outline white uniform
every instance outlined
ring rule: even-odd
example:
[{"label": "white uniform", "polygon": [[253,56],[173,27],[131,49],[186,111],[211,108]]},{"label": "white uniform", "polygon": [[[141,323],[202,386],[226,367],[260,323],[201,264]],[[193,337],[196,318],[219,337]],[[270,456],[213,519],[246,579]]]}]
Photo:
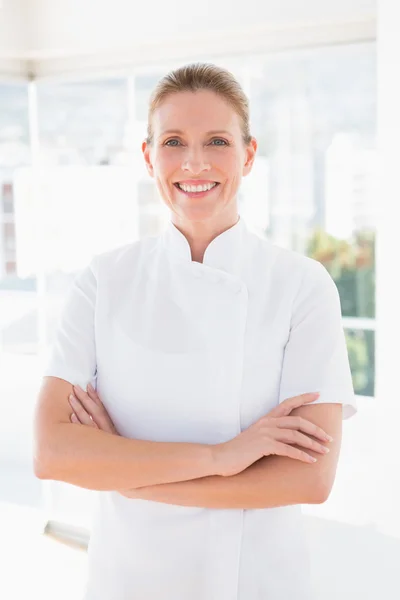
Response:
[{"label": "white uniform", "polygon": [[[318,262],[294,252],[279,248],[251,232],[241,218],[237,224],[214,239],[206,250],[203,263],[192,262],[189,244],[172,222],[159,237],[148,238],[96,256],[75,279],[61,319],[45,374],[55,376],[86,388],[88,381],[95,381],[100,396],[121,435],[144,440],[214,444],[232,439],[286,398],[306,392],[320,391],[319,403],[343,403],[343,419],[354,415],[356,408],[342,324],[338,290],[325,268]],[[214,509],[181,506],[126,498],[115,492],[101,492],[89,547],[89,574],[85,600],[303,600],[313,598],[308,568],[308,551],[300,505],[267,509]]]}]

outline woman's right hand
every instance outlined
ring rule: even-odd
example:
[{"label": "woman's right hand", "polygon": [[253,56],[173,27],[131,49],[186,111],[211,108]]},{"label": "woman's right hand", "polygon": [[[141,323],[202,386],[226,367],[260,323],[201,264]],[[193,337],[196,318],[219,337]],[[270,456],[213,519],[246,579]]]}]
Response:
[{"label": "woman's right hand", "polygon": [[314,450],[320,453],[326,453],[327,448],[308,436],[312,436],[326,442],[333,440],[319,427],[307,420],[298,416],[289,416],[293,410],[307,403],[315,401],[318,397],[319,393],[306,393],[283,401],[271,411],[233,439],[223,443],[217,444],[213,447],[215,474],[222,476],[231,476],[239,473],[264,456],[275,455],[285,456],[308,463],[313,463],[317,460],[306,452],[294,447],[293,444]]}]

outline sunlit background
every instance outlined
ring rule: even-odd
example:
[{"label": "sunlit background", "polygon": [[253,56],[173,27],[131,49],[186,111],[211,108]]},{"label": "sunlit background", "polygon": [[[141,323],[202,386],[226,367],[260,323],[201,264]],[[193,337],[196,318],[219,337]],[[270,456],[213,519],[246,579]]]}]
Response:
[{"label": "sunlit background", "polygon": [[[3,1],[0,5],[0,370],[0,555],[6,568],[0,579],[0,598],[23,598],[27,589],[32,598],[79,598],[85,574],[85,547],[90,533],[93,493],[61,483],[36,480],[32,473],[32,416],[43,366],[68,287],[75,274],[97,253],[161,231],[168,216],[145,169],[140,148],[146,130],[147,100],[157,80],[170,69],[191,61],[206,60],[231,69],[250,99],[252,132],[260,145],[253,173],[243,181],[239,199],[241,213],[250,227],[273,242],[311,256],[325,265],[338,286],[354,385],[360,412],[344,426],[343,446],[334,490],[325,505],[304,507],[312,545],[313,573],[320,600],[400,598],[396,566],[400,564],[399,472],[396,439],[399,411],[396,384],[396,342],[400,335],[398,320],[398,250],[395,225],[400,192],[395,153],[400,132],[399,70],[394,55],[400,56],[400,43],[394,29],[400,27],[400,16],[397,1],[325,0],[263,0],[204,2],[195,7],[179,1],[143,3],[79,0]],[[380,34],[377,39],[377,17],[380,11]]]}]

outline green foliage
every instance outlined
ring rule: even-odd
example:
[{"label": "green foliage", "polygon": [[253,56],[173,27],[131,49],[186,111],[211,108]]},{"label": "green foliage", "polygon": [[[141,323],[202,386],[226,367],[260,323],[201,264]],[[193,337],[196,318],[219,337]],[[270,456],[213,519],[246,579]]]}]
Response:
[{"label": "green foliage", "polygon": [[321,262],[325,266],[337,285],[341,299],[343,316],[371,318],[375,318],[375,233],[371,231],[362,231],[355,234],[352,240],[344,240],[333,237],[318,227],[313,233],[307,246],[307,255]]},{"label": "green foliage", "polygon": [[[344,240],[333,237],[319,227],[312,233],[307,248],[307,255],[322,263],[327,269],[336,283],[340,296],[343,316],[352,317],[375,318],[375,233],[371,231],[356,232],[352,240]],[[374,331],[361,331],[349,330],[345,333],[355,392],[361,395],[374,396]]]},{"label": "green foliage", "polygon": [[346,338],[349,360],[351,368],[353,384],[356,394],[370,396],[374,396],[374,365],[375,361],[374,354],[374,331],[346,330]]}]

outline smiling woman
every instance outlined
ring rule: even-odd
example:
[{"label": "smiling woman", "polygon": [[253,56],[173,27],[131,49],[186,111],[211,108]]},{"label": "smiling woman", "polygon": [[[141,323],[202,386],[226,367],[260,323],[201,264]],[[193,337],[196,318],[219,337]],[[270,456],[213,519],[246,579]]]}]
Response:
[{"label": "smiling woman", "polygon": [[[216,68],[209,65],[198,65],[196,72],[184,68],[163,82],[156,88],[150,101],[148,135],[142,147],[148,171],[155,180],[162,199],[171,210],[171,220],[175,226],[189,228],[187,233],[197,239],[199,232],[210,241],[212,237],[237,221],[237,195],[242,177],[250,174],[257,149],[257,142],[249,133],[248,103],[244,94],[234,79],[220,70],[219,85],[216,85]],[[201,261],[202,256],[199,252],[195,260]]]},{"label": "smiling woman", "polygon": [[334,481],[340,449],[342,420],[356,412],[337,289],[330,275],[317,261],[274,245],[251,232],[238,211],[238,193],[242,179],[251,173],[258,145],[249,132],[249,111],[246,97],[232,74],[211,64],[193,64],[169,73],[159,82],[150,101],[148,135],[142,146],[145,163],[170,214],[170,221],[160,236],[147,238],[96,256],[75,280],[66,303],[40,393],[36,413],[36,473],[40,478],[57,479],[102,492],[89,546],[89,575],[85,600],[125,600],[129,598],[163,600],[253,600],[257,598],[310,600],[313,596],[300,504],[320,504],[328,498]]}]

